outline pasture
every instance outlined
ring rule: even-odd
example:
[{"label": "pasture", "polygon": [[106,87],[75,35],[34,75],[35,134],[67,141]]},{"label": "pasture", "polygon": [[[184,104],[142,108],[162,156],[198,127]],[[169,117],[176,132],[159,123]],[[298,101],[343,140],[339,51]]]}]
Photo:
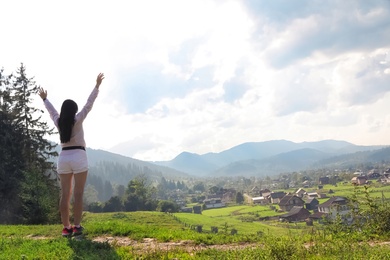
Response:
[{"label": "pasture", "polygon": [[[260,217],[280,215],[267,206],[238,205],[224,208],[205,210],[200,214],[182,213],[138,212],[94,213],[86,212],[83,217],[83,224],[86,230],[85,238],[81,241],[61,237],[61,225],[0,225],[0,259],[345,259],[387,259],[390,254],[389,237],[385,236],[372,238],[362,233],[346,234],[341,233],[337,235],[323,232],[323,226],[316,223],[312,228],[304,224],[282,223],[276,220],[266,221],[257,221]],[[336,186],[326,185],[323,190],[333,190],[332,195],[349,197],[355,195],[362,197],[366,195],[364,187],[354,187],[350,185],[340,184]],[[390,193],[390,186],[371,185],[366,192],[375,199],[387,199]],[[218,233],[211,232],[212,227],[218,227]],[[197,226],[203,226],[201,231],[193,228]],[[238,232],[235,234],[230,233],[234,228]]]}]

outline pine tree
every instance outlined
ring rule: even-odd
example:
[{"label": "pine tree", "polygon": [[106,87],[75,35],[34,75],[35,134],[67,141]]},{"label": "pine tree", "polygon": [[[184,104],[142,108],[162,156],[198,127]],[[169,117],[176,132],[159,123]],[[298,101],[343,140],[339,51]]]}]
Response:
[{"label": "pine tree", "polygon": [[58,154],[54,151],[55,145],[45,139],[44,136],[54,134],[54,129],[49,127],[47,123],[41,120],[42,115],[35,116],[44,112],[31,106],[32,100],[32,95],[37,95],[38,87],[33,79],[27,77],[25,65],[21,64],[13,78],[11,87],[13,103],[11,108],[13,116],[15,117],[17,127],[21,129],[24,138],[22,139],[23,147],[22,154],[29,167],[36,168],[42,171],[49,170],[52,165],[47,159]]},{"label": "pine tree", "polygon": [[12,75],[4,76],[4,69],[0,69],[0,74],[0,152],[0,223],[16,223],[20,221],[20,213],[21,203],[18,195],[21,190],[20,180],[23,178],[23,171],[25,168],[22,158],[20,141],[22,138],[22,133],[15,127],[14,122],[15,121],[10,108],[12,104],[10,90],[9,86]]},{"label": "pine tree", "polygon": [[23,161],[19,159],[22,157],[21,152],[21,145],[18,141],[21,137],[21,133],[15,129],[11,123],[10,115],[2,110],[0,110],[0,206],[0,223],[16,223],[20,221],[20,209],[21,203],[18,195],[21,190],[20,181],[23,177],[23,172],[24,166]]},{"label": "pine tree", "polygon": [[53,164],[48,159],[57,153],[52,149],[56,146],[48,141],[44,137],[53,133],[53,129],[49,128],[46,122],[42,122],[40,114],[44,111],[32,107],[32,95],[36,95],[38,88],[32,78],[27,78],[25,66],[21,64],[15,75],[4,76],[0,70],[0,115],[1,119],[0,136],[0,205],[0,222],[6,223],[38,223],[51,222],[58,219],[58,207],[59,189],[56,182],[50,179],[48,174],[53,170]]}]

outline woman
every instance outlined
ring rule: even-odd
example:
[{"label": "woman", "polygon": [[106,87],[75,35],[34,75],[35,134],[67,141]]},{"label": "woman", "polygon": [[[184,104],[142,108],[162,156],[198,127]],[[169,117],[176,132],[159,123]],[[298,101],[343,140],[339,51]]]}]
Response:
[{"label": "woman", "polygon": [[[41,88],[38,91],[39,95],[43,100],[45,106],[49,113],[52,120],[59,131],[62,150],[59,155],[57,166],[57,171],[60,177],[61,191],[60,206],[61,220],[64,227],[62,231],[62,236],[80,235],[83,231],[81,224],[81,220],[83,208],[83,194],[88,171],[88,162],[85,149],[86,145],[84,138],[83,122],[87,115],[89,113],[98,94],[100,86],[104,78],[104,74],[100,73],[97,77],[95,87],[89,97],[86,104],[78,114],[77,104],[72,100],[65,100],[62,105],[60,115],[47,98],[47,91]],[[74,227],[71,226],[69,218],[69,210],[72,191],[72,184],[74,178]]]}]

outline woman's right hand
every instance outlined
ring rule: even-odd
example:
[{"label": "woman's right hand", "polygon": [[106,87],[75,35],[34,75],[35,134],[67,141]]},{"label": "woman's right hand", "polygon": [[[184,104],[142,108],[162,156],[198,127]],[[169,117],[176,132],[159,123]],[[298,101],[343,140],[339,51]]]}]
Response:
[{"label": "woman's right hand", "polygon": [[98,77],[97,75],[96,84],[96,88],[100,88],[99,87],[101,84],[104,78],[104,74],[103,73],[99,73]]}]

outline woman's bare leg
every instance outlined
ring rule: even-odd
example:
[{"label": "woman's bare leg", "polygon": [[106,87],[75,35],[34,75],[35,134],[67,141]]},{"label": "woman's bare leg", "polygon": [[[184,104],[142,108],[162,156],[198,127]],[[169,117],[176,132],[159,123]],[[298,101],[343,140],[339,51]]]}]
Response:
[{"label": "woman's bare leg", "polygon": [[70,226],[69,216],[70,198],[71,198],[72,186],[73,174],[71,173],[69,174],[59,174],[61,186],[60,210],[62,224],[66,227]]},{"label": "woman's bare leg", "polygon": [[74,225],[80,225],[82,216],[83,208],[83,197],[84,189],[88,172],[89,171],[85,171],[80,173],[74,174],[75,183],[74,190],[74,208],[73,206],[74,212]]}]

